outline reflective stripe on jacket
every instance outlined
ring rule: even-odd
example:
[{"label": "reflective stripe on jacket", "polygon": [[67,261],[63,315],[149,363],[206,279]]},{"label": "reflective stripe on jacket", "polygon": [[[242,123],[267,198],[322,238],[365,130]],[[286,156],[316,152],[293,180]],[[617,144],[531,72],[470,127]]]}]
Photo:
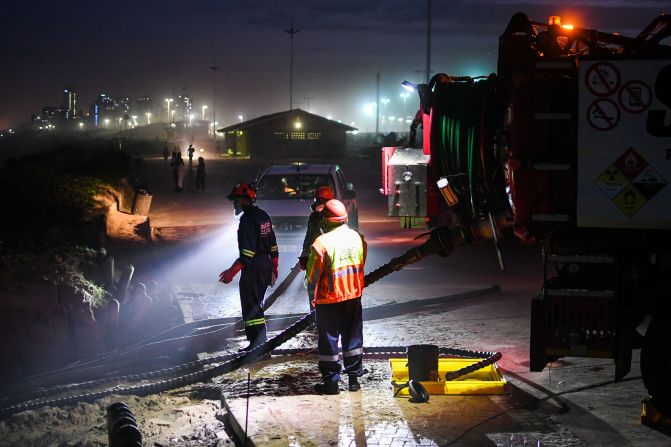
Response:
[{"label": "reflective stripe on jacket", "polygon": [[364,266],[367,248],[363,236],[346,226],[342,225],[318,237],[312,245],[306,271],[306,278],[309,283],[316,283],[314,299],[315,304],[329,304],[361,297],[364,285]]}]

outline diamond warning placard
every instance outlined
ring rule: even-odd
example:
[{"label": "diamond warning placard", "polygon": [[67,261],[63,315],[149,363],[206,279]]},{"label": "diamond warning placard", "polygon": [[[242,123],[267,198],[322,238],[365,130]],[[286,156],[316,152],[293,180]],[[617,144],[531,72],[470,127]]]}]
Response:
[{"label": "diamond warning placard", "polygon": [[629,184],[628,180],[616,167],[612,166],[607,169],[596,179],[596,183],[603,192],[611,199],[624,189]]},{"label": "diamond warning placard", "polygon": [[650,166],[648,166],[632,181],[633,185],[648,199],[652,198],[655,195],[663,188],[667,185],[667,182],[663,179],[659,173]]},{"label": "diamond warning placard", "polygon": [[648,164],[643,157],[631,147],[616,160],[614,164],[628,179],[632,180],[648,167]]},{"label": "diamond warning placard", "polygon": [[629,184],[617,195],[612,199],[615,204],[623,213],[629,217],[631,217],[637,213],[647,202],[647,200],[633,185]]},{"label": "diamond warning placard", "polygon": [[632,217],[652,198],[667,185],[666,181],[634,148],[630,147],[595,179],[596,184],[627,217]]}]

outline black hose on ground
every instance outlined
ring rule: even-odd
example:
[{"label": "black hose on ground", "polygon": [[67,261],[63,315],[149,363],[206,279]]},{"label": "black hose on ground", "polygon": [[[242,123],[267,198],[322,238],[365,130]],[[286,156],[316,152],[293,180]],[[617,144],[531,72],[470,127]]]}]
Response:
[{"label": "black hose on ground", "polygon": [[[91,402],[112,394],[130,395],[131,394],[143,396],[193,384],[233,371],[266,355],[272,350],[295,336],[313,323],[313,311],[302,318],[274,337],[252,350],[237,354],[216,367],[152,383],[126,387],[115,387],[97,392],[77,395],[51,400],[35,400],[22,402],[5,408],[0,409],[0,419],[16,413],[46,406],[58,406],[67,405],[82,401]],[[459,230],[449,230],[445,228],[438,228],[429,233],[429,240],[421,246],[409,250],[400,257],[396,258],[365,276],[364,281],[367,286],[391,273],[432,254],[446,256],[450,254],[456,244],[463,236]],[[502,358],[500,353],[481,352],[447,348],[443,348],[446,352],[460,357],[473,358],[480,358],[485,354],[487,358],[477,363],[446,375],[446,380],[452,380],[491,364]],[[290,280],[280,292],[281,285],[293,274],[292,280],[297,275],[293,272],[295,266],[275,292],[279,292],[268,306],[288,287]]]},{"label": "black hose on ground", "polygon": [[[83,375],[84,373],[97,371],[81,371],[77,374],[71,373],[68,378],[69,382],[61,381],[62,385],[51,386],[41,389],[34,387],[27,393],[14,392],[12,396],[3,397],[0,405],[7,406],[33,399],[43,399],[49,396],[86,388],[94,388],[108,383],[133,381],[137,382],[143,380],[197,371],[213,363],[219,363],[232,358],[235,354],[223,354],[158,370],[138,373],[130,373],[93,380],[88,380],[92,375]],[[455,303],[463,300],[498,292],[500,288],[497,284],[490,287],[441,297],[418,300],[407,302],[387,304],[364,309],[363,316],[365,321],[388,318],[392,318],[397,315],[406,315],[411,312],[419,312],[425,309],[437,310],[440,304]],[[368,357],[387,358],[392,355],[403,354],[405,348],[393,347],[364,347],[364,354]],[[292,349],[273,350],[272,355],[294,355],[309,352],[315,348],[298,348]],[[453,348],[441,348],[441,353],[459,357],[472,357],[467,352]],[[297,318],[299,316],[289,315],[284,317],[276,316],[270,317],[266,322],[271,323]],[[478,357],[487,357],[489,353],[476,353]],[[71,383],[80,378],[85,381],[78,383]],[[104,368],[103,364],[97,368]]]}]

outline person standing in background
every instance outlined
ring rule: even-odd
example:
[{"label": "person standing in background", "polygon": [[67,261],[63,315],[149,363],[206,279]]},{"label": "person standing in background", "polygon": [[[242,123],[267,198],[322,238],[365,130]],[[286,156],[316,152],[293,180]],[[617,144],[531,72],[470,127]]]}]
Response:
[{"label": "person standing in background", "polygon": [[[306,269],[308,259],[310,252],[310,248],[314,242],[322,233],[321,229],[322,223],[322,213],[316,209],[335,197],[333,191],[329,186],[321,186],[315,192],[314,201],[311,207],[311,213],[309,216],[306,233],[303,244],[301,253],[299,257],[299,262],[302,270]],[[308,283],[307,287],[309,307],[310,311],[314,310],[314,306],[311,301],[314,299],[314,288]]]},{"label": "person standing in background", "polygon": [[196,174],[196,191],[205,192],[205,163],[203,157],[199,157],[198,162]]},{"label": "person standing in background", "polygon": [[180,152],[177,153],[176,169],[177,181],[177,185],[176,192],[183,192],[183,185],[185,170],[185,164],[181,156]]}]

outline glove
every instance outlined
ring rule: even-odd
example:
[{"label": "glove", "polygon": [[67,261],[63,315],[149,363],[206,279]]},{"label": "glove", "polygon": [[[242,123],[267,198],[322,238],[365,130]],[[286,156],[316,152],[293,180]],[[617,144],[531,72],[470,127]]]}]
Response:
[{"label": "glove", "polygon": [[303,257],[298,257],[301,270],[306,270],[308,261],[308,257]]},{"label": "glove", "polygon": [[271,288],[275,283],[279,275],[278,266],[279,268],[279,256],[277,256],[271,258],[273,265],[272,277],[271,284]]},{"label": "glove", "polygon": [[237,259],[232,266],[228,269],[222,272],[219,276],[219,281],[225,284],[230,283],[240,270],[244,269],[244,264]]}]

